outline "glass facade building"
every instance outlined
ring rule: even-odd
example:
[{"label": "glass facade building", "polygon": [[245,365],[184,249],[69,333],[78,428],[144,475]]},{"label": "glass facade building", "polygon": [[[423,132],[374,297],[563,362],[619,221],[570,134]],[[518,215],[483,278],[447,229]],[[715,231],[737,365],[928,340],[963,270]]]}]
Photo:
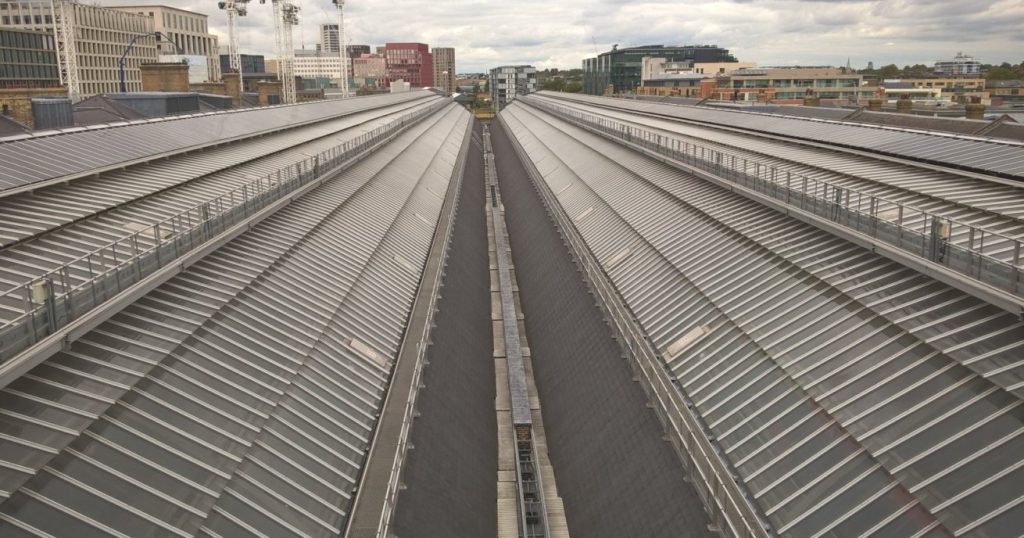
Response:
[{"label": "glass facade building", "polygon": [[615,93],[631,92],[641,85],[643,62],[643,57],[655,57],[664,58],[669,62],[713,63],[738,61],[726,49],[714,45],[686,46],[651,45],[618,49],[617,47],[594,58],[583,59],[583,92],[592,95],[600,95],[604,93],[607,86],[612,85]]},{"label": "glass facade building", "polygon": [[0,88],[40,88],[60,86],[57,58],[53,35],[41,32],[0,29]]}]

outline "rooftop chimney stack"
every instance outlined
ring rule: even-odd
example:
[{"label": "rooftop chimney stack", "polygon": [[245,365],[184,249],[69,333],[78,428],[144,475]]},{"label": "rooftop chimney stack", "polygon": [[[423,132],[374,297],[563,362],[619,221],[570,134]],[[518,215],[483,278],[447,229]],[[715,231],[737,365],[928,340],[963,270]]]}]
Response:
[{"label": "rooftop chimney stack", "polygon": [[911,114],[913,111],[913,103],[908,94],[904,94],[897,100],[896,107],[898,113]]},{"label": "rooftop chimney stack", "polygon": [[965,105],[965,115],[966,119],[983,120],[986,108],[986,107],[981,101],[980,97],[975,96],[970,98],[970,103]]}]

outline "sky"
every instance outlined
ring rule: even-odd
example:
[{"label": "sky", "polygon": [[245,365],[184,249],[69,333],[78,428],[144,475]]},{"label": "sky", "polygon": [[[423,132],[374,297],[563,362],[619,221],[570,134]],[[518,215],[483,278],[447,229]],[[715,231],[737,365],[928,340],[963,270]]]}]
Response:
[{"label": "sky", "polygon": [[[500,64],[530,64],[540,68],[579,68],[583,58],[609,50],[611,46],[713,44],[729,49],[738,59],[763,65],[845,65],[848,58],[855,68],[864,68],[870,60],[877,67],[891,63],[901,66],[952,58],[959,50],[985,63],[1024,62],[1024,0],[780,0],[654,1],[606,0],[519,0],[514,2],[469,0],[348,0],[345,5],[347,43],[378,46],[390,41],[417,42],[456,48],[456,66],[459,73],[484,71]],[[240,19],[241,52],[276,56],[270,0],[264,5],[251,1],[248,15]],[[330,0],[292,0],[300,6],[300,24],[293,37],[296,48],[316,49],[320,23],[337,22],[337,12]],[[222,45],[227,44],[226,17],[213,0],[162,0],[161,4],[208,14],[210,28]],[[103,5],[138,5],[140,0],[100,0]]]}]

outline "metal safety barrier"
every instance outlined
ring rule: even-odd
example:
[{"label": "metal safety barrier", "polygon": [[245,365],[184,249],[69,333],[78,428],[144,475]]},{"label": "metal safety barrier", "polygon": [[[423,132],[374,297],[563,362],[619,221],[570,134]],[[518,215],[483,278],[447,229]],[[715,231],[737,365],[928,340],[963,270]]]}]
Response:
[{"label": "metal safety barrier", "polygon": [[[776,166],[617,121],[535,99],[528,103],[571,123],[603,136],[638,146],[663,157],[706,172],[726,182],[740,186],[791,207],[851,230],[1010,295],[1017,299],[1024,299],[1024,287],[1021,264],[1021,241],[994,231],[844,186],[794,173]],[[1024,301],[1013,300],[1010,308],[1018,315],[1024,314],[1019,307]]]},{"label": "metal safety barrier", "polygon": [[0,294],[0,302],[8,307],[20,304],[23,312],[0,324],[0,364],[79,319],[100,305],[189,253],[195,251],[215,237],[274,203],[285,198],[305,186],[334,174],[339,167],[421,119],[448,105],[442,101],[398,117],[349,141],[242,185],[225,193],[130,234]]}]

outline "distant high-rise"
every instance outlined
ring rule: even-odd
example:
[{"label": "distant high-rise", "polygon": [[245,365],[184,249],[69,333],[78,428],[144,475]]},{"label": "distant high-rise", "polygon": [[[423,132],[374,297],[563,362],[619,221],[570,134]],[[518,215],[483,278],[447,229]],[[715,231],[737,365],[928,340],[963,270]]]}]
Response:
[{"label": "distant high-rise", "polygon": [[325,53],[340,53],[339,34],[339,24],[320,24],[320,50]]},{"label": "distant high-rise", "polygon": [[433,70],[434,86],[440,90],[446,95],[450,95],[454,92],[456,87],[455,80],[455,48],[439,47],[431,50],[433,65]]},{"label": "distant high-rise", "polygon": [[419,43],[386,43],[385,48],[385,55],[387,66],[387,77],[389,81],[403,80],[410,83],[414,87],[429,87],[434,85],[432,57],[427,44]]},{"label": "distant high-rise", "polygon": [[642,73],[642,58],[647,57],[665,58],[668,62],[721,63],[738,61],[725,49],[714,45],[684,46],[649,45],[636,47],[620,48],[614,46],[612,50],[601,54],[596,57],[583,59],[583,93],[598,95],[603,94],[607,85],[613,85],[616,93],[633,91],[641,85]]}]

